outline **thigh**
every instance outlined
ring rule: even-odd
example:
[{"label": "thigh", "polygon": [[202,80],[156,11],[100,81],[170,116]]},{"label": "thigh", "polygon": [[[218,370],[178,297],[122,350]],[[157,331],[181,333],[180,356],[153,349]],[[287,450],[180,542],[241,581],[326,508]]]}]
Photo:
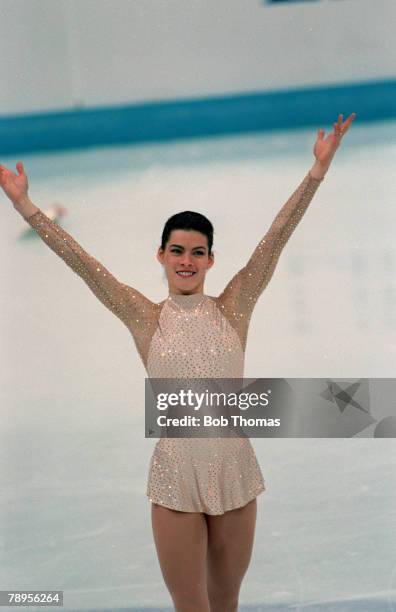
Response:
[{"label": "thigh", "polygon": [[161,570],[166,584],[171,593],[175,593],[179,595],[192,590],[206,592],[206,566],[207,544],[207,528],[205,517],[202,513],[193,513],[177,511],[152,503],[151,515],[154,539]]},{"label": "thigh", "polygon": [[208,530],[208,552],[207,556],[208,578],[208,586],[219,590],[233,588],[238,589],[247,570],[252,554],[257,512],[257,502],[256,498],[244,506],[227,512],[222,515],[206,515]]}]

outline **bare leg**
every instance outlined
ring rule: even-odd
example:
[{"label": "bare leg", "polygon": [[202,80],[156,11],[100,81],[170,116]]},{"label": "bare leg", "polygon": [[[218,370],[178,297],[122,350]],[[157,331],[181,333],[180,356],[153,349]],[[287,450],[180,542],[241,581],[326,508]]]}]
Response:
[{"label": "bare leg", "polygon": [[152,524],[154,539],[162,574],[175,606],[175,612],[210,612],[206,580],[207,528],[204,514],[196,513],[180,512],[152,503]]},{"label": "bare leg", "polygon": [[257,509],[257,502],[256,498],[244,506],[227,512],[222,515],[205,515],[208,528],[207,580],[210,605],[210,612],[237,612],[240,587],[250,561],[253,546]]}]

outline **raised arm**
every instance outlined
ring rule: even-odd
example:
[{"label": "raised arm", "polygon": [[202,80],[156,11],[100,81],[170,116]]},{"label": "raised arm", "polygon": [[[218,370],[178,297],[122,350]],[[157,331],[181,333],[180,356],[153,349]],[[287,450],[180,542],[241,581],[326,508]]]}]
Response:
[{"label": "raised arm", "polygon": [[314,178],[309,171],[300,184],[280,210],[266,233],[254,250],[248,262],[230,281],[219,298],[220,302],[232,303],[233,311],[246,317],[250,314],[258,298],[268,283],[273,274],[281,253],[285,245],[307,209],[319,185],[323,178]]},{"label": "raised arm", "polygon": [[247,327],[254,305],[271,278],[278,262],[281,252],[306,211],[328,168],[343,135],[356,115],[352,113],[346,122],[342,121],[342,115],[338,117],[338,122],[333,124],[334,129],[325,140],[323,129],[318,130],[318,136],[314,147],[315,163],[300,184],[280,210],[267,232],[257,246],[246,265],[233,277],[217,300],[222,310],[240,334],[242,342],[246,341]]},{"label": "raised arm", "polygon": [[50,219],[36,206],[31,202],[27,194],[28,181],[21,162],[17,162],[18,176],[0,164],[0,184],[7,195],[11,200],[15,208],[31,226],[48,246],[75,272],[81,277],[100,301],[124,323],[131,331],[140,330],[144,321],[157,306],[139,292],[116,279],[102,264],[89,254],[63,229]]},{"label": "raised arm", "polygon": [[32,215],[25,219],[48,246],[76,273],[81,277],[99,300],[129,328],[133,328],[135,321],[141,317],[144,310],[152,304],[148,299],[135,289],[117,280],[101,263],[88,253],[62,228],[48,218],[40,209]]}]

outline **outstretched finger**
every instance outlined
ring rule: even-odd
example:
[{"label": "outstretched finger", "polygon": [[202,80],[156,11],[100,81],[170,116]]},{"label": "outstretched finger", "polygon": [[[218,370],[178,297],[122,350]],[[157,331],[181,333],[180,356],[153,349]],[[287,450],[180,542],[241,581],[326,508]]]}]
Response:
[{"label": "outstretched finger", "polygon": [[10,172],[5,166],[1,165],[0,166],[0,176],[2,177],[6,177],[9,173]]},{"label": "outstretched finger", "polygon": [[334,122],[333,125],[334,130],[333,134],[336,138],[340,138],[343,132],[342,127],[342,125],[339,120],[338,122]]},{"label": "outstretched finger", "polygon": [[356,116],[357,115],[353,112],[348,118],[345,122],[342,127],[343,132],[345,133],[348,129],[350,125]]},{"label": "outstretched finger", "polygon": [[20,175],[24,174],[24,170],[23,163],[20,161],[16,163],[16,167],[19,175]]}]

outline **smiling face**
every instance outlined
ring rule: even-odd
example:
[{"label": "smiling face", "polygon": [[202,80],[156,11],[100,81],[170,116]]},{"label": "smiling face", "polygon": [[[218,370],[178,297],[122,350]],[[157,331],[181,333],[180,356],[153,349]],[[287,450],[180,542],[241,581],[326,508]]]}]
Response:
[{"label": "smiling face", "polygon": [[206,272],[214,263],[214,256],[208,254],[208,241],[206,236],[200,232],[193,230],[172,230],[164,250],[159,248],[157,254],[157,258],[164,267],[168,281],[169,293],[184,294],[203,293],[204,284]]}]

